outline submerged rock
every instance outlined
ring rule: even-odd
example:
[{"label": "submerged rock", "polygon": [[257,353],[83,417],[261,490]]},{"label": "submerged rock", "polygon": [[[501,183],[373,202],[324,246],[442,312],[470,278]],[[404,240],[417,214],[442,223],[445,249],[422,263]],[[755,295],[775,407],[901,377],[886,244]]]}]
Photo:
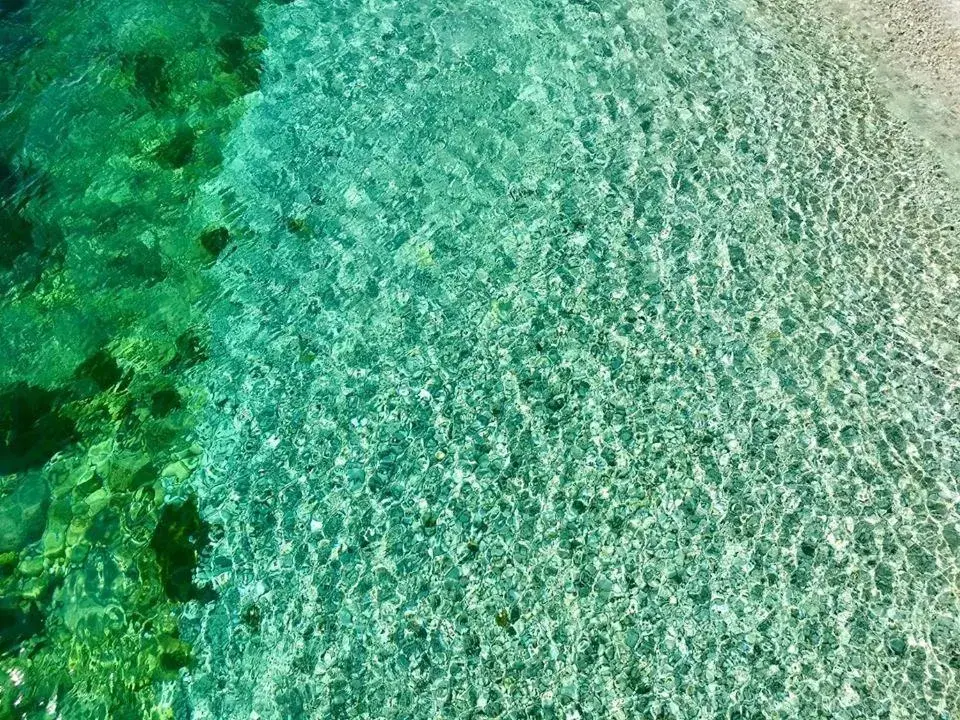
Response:
[{"label": "submerged rock", "polygon": [[[176,640],[175,602],[213,594],[193,583],[193,572],[209,535],[193,501],[163,508],[158,492],[160,473],[193,421],[194,404],[178,392],[180,373],[207,358],[205,317],[195,304],[214,284],[201,276],[206,251],[196,243],[210,218],[198,214],[204,183],[217,173],[223,141],[245,109],[236,99],[258,84],[263,46],[256,2],[216,2],[189,8],[163,3],[134,13],[97,0],[80,9],[26,0],[0,1],[0,58],[6,71],[0,80],[5,123],[0,144],[0,301],[6,338],[0,363],[5,379],[0,386],[0,585],[0,718],[36,713],[54,698],[63,717],[151,717],[160,716],[154,683],[187,663],[190,648]],[[207,239],[208,251],[218,253],[230,239],[225,230]],[[30,637],[30,663],[10,657]],[[187,463],[175,462],[180,477],[190,473]],[[8,15],[25,6],[24,23]]]}]

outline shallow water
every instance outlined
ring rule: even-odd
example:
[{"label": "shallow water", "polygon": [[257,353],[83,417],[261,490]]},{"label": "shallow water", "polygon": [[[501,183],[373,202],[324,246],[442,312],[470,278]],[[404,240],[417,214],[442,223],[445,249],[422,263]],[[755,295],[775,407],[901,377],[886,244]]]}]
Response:
[{"label": "shallow water", "polygon": [[[49,89],[7,93],[10,156],[17,187],[6,207],[28,222],[36,267],[4,301],[7,351],[5,398],[27,421],[9,420],[0,530],[6,615],[4,700],[13,716],[231,718],[954,718],[960,711],[960,632],[957,415],[960,205],[935,153],[889,112],[867,60],[811,10],[715,0],[593,3],[540,0],[428,5],[299,0],[238,13],[217,4],[205,24],[160,6],[149,13],[93,2],[74,11],[88,20],[100,81],[48,71]],[[39,15],[40,47],[78,42],[75,37]],[[59,264],[44,259],[38,227],[58,227]],[[98,103],[105,84],[123,107],[61,100],[85,86]],[[28,167],[52,179],[43,194],[28,194]],[[47,59],[26,53],[18,80]],[[3,534],[27,510],[33,529]],[[90,106],[107,108],[101,123],[87,122]],[[133,144],[103,143],[104,127]]]}]

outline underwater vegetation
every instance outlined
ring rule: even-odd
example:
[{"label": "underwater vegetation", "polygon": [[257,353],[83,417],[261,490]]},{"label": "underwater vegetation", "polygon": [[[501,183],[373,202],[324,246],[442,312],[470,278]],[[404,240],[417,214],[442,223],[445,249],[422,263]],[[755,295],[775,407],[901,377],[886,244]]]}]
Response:
[{"label": "underwater vegetation", "polygon": [[189,370],[205,359],[205,332],[198,307],[212,286],[204,271],[231,243],[227,202],[202,198],[201,186],[217,172],[225,139],[259,82],[263,44],[256,1],[193,3],[136,2],[0,1],[0,246],[0,382],[0,718],[88,717],[132,718],[169,716],[155,692],[156,681],[173,676],[191,661],[191,648],[179,638],[174,610],[179,603],[210,600],[214,589],[193,585],[193,571],[213,531],[201,518],[185,483],[202,451],[188,438],[201,393],[189,383]]}]

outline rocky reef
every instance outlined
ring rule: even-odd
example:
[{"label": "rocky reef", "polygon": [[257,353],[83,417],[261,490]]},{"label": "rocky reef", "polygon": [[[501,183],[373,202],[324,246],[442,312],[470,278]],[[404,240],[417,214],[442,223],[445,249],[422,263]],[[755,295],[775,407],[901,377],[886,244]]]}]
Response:
[{"label": "rocky reef", "polygon": [[191,660],[191,648],[179,639],[175,614],[178,603],[208,601],[214,590],[193,585],[193,571],[211,531],[200,519],[186,482],[203,450],[191,441],[193,418],[204,397],[190,382],[190,370],[205,359],[205,331],[199,307],[214,287],[204,271],[232,242],[229,198],[206,197],[202,186],[217,173],[226,136],[259,85],[263,44],[256,1],[195,3],[52,2],[0,3],[0,324],[0,488],[0,717],[165,717],[171,712],[156,695],[156,681],[171,677]]}]

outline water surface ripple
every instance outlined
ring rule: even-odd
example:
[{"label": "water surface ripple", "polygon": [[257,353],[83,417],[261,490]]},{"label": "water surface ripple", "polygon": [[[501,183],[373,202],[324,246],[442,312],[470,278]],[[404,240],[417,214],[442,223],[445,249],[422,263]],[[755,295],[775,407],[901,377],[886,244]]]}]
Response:
[{"label": "water surface ripple", "polygon": [[206,453],[197,483],[200,510],[216,531],[199,580],[213,583],[218,599],[186,606],[182,624],[197,658],[171,697],[178,714],[199,718],[949,718],[960,712],[960,636],[957,401],[960,243],[957,197],[929,150],[889,114],[863,60],[812,23],[724,0],[517,0],[426,4],[337,0],[265,6],[266,66],[259,99],[234,132],[212,193],[229,193],[244,235],[211,271],[224,291],[208,313],[215,337],[201,375],[211,397],[197,436]]}]

